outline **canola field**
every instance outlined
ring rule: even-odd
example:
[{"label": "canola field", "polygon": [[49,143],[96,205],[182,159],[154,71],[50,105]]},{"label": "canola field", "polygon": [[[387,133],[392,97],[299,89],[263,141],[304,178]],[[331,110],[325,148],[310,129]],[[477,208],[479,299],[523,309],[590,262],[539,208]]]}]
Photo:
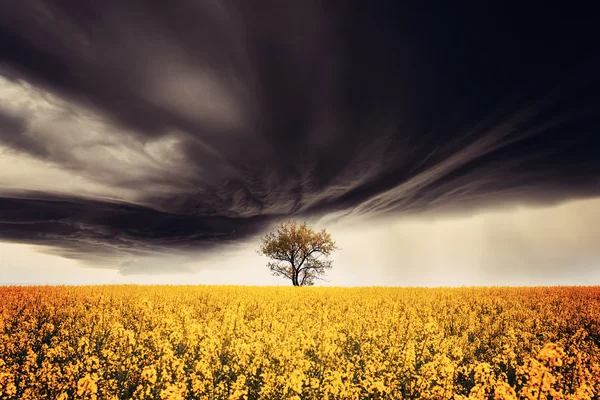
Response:
[{"label": "canola field", "polygon": [[84,287],[0,287],[0,399],[430,399],[598,399],[600,391],[600,287],[506,288],[322,288],[195,286],[92,286]]}]

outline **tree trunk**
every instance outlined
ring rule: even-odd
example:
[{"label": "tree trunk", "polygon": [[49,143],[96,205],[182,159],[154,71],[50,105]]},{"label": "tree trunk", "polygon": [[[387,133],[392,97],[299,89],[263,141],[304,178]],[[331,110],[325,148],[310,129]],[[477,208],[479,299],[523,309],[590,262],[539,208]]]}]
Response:
[{"label": "tree trunk", "polygon": [[292,267],[292,280],[293,286],[299,286],[298,278],[298,274],[297,270],[293,265]]}]

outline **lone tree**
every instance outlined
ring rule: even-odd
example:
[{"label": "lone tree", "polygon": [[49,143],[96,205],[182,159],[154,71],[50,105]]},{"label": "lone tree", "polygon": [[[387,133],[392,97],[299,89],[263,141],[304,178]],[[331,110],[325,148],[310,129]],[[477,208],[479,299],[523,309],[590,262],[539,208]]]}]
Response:
[{"label": "lone tree", "polygon": [[266,264],[274,276],[282,276],[291,280],[294,286],[314,285],[315,279],[321,279],[325,271],[332,268],[332,261],[327,258],[337,248],[329,233],[324,230],[317,232],[310,228],[306,223],[300,224],[294,221],[286,221],[278,225],[275,230],[265,235],[261,240],[261,244],[258,253],[275,260]]}]

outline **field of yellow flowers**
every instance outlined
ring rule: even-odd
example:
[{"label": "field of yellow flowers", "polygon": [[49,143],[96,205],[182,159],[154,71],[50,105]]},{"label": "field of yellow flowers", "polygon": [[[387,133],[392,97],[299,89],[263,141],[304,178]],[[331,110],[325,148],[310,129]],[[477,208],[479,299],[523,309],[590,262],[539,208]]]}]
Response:
[{"label": "field of yellow flowers", "polygon": [[0,287],[0,399],[379,399],[597,399],[600,392],[600,287],[480,288],[431,289],[421,288],[329,288],[186,286],[12,287]]}]

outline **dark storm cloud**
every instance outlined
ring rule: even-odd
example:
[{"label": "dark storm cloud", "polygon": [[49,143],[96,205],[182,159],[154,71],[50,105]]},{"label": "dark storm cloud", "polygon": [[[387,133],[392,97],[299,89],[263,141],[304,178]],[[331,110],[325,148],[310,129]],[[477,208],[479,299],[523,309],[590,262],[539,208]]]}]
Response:
[{"label": "dark storm cloud", "polygon": [[54,96],[36,95],[36,101],[0,103],[0,145],[14,153],[34,157],[114,191],[113,199],[128,191],[132,205],[82,197],[78,192],[61,201],[52,195],[0,194],[0,239],[51,245],[73,258],[193,248],[204,241],[217,242],[255,233],[271,220],[283,216],[331,213],[368,215],[437,209],[449,211],[516,203],[545,203],[599,194],[600,159],[597,155],[600,100],[596,23],[590,10],[479,5],[469,9],[450,4],[434,8],[402,2],[238,1],[88,1],[84,2],[25,0],[3,4],[0,14],[1,71],[11,85],[24,85]]},{"label": "dark storm cloud", "polygon": [[[214,244],[225,244],[257,233],[258,229],[263,227],[264,217],[238,218],[175,215],[140,206],[110,201],[96,200],[31,192],[24,193],[5,193],[0,199],[0,239],[30,244],[55,246],[60,250],[54,251],[64,256],[92,261],[96,258],[101,261],[108,259],[118,260],[130,255],[145,256],[152,254],[160,256],[167,252],[182,255],[185,251],[211,248]],[[136,260],[124,262],[124,267],[130,266]]]}]

